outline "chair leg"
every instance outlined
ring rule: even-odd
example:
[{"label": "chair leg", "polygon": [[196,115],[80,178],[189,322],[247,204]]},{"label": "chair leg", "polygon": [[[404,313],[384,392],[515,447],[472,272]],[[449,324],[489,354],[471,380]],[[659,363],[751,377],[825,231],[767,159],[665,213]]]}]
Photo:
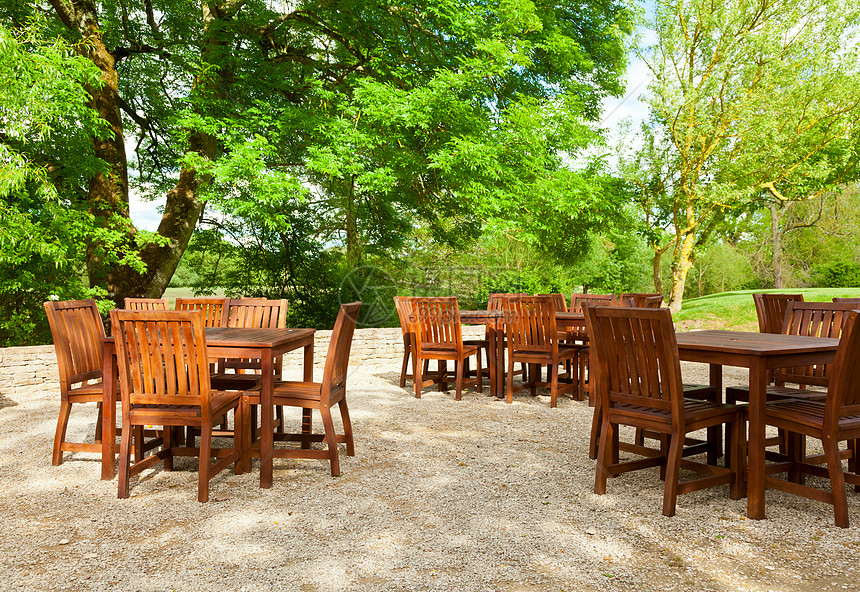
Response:
[{"label": "chair leg", "polygon": [[462,359],[455,361],[455,400],[460,401],[462,397],[463,374],[464,374],[466,364],[465,363],[465,359]]},{"label": "chair leg", "polygon": [[174,444],[173,439],[173,426],[163,426],[163,449],[168,452],[163,461],[165,471],[173,471],[173,462],[174,458],[172,452],[170,452]]},{"label": "chair leg", "polygon": [[201,426],[199,457],[198,476],[198,501],[204,503],[208,501],[209,497],[209,484],[211,473],[212,424]]},{"label": "chair leg", "polygon": [[824,451],[827,461],[834,512],[836,526],[846,528],[849,526],[849,519],[847,503],[847,495],[838,442],[831,439],[823,442]]},{"label": "chair leg", "polygon": [[96,444],[100,444],[102,441],[102,425],[103,413],[102,404],[100,401],[97,405],[97,419],[95,428],[94,441]]},{"label": "chair leg", "polygon": [[679,480],[680,467],[683,449],[684,438],[684,434],[674,434],[670,437],[668,458],[666,464],[666,478],[664,486],[663,515],[670,517],[675,515],[676,504]]},{"label": "chair leg", "polygon": [[323,405],[320,409],[324,430],[324,439],[327,446],[331,467],[331,473],[333,477],[340,475],[339,459],[338,454],[338,449],[335,434],[334,426],[331,414],[331,408],[327,405]]},{"label": "chair leg", "polygon": [[549,364],[548,372],[548,376],[550,383],[550,393],[551,399],[550,404],[551,408],[557,407],[558,391],[558,381],[559,367],[557,363]]},{"label": "chair leg", "polygon": [[118,464],[118,498],[124,499],[129,497],[130,463],[131,459],[131,441],[133,434],[130,423],[124,414],[122,424],[122,431]]},{"label": "chair leg", "polygon": [[275,407],[275,417],[277,425],[276,429],[277,433],[283,434],[285,431],[285,426],[284,407],[279,405]]},{"label": "chair leg", "polygon": [[[302,409],[302,435],[308,435],[312,434],[313,428],[313,415],[311,409]],[[301,449],[311,449],[311,442],[307,439],[301,443]]]},{"label": "chair leg", "polygon": [[511,404],[513,400],[513,370],[514,366],[513,357],[509,355],[508,358],[508,378],[506,382],[506,402]]},{"label": "chair leg", "polygon": [[600,411],[601,407],[598,400],[594,407],[591,431],[589,445],[589,459],[596,459],[598,455],[598,448],[597,444],[600,436],[600,428],[602,419]]},{"label": "chair leg", "polygon": [[413,367],[414,371],[413,376],[413,380],[414,394],[416,398],[421,398],[421,386],[423,382],[424,370],[424,365],[422,360],[417,361],[413,360]]},{"label": "chair leg", "polygon": [[65,439],[72,404],[67,399],[61,399],[59,414],[55,435],[52,458],[52,465],[56,466],[62,464],[62,445]]},{"label": "chair leg", "polygon": [[743,469],[746,464],[745,459],[746,436],[745,431],[745,424],[743,411],[739,411],[736,416],[734,422],[727,426],[726,458],[726,463],[734,477],[734,481],[730,484],[730,498],[734,500],[742,499],[745,494],[745,489]]},{"label": "chair leg", "polygon": [[347,403],[345,398],[340,400],[339,405],[343,427],[346,446],[348,456],[355,456],[353,434]]},{"label": "chair leg", "polygon": [[613,452],[611,449],[613,441],[618,441],[613,438],[613,433],[616,429],[607,418],[603,418],[600,433],[600,442],[597,451],[597,458],[594,490],[595,494],[602,495],[606,493],[606,485],[608,474],[608,468],[612,463]]},{"label": "chair leg", "polygon": [[402,363],[400,378],[400,388],[405,388],[409,360],[410,356],[410,349],[408,344],[404,340],[404,353]]}]

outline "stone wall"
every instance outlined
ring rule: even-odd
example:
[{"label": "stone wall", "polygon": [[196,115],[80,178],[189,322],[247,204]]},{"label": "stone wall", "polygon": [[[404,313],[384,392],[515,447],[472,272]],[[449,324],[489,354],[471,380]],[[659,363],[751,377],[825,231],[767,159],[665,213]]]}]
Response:
[{"label": "stone wall", "polygon": [[[43,346],[0,348],[0,394],[13,398],[21,392],[35,388],[42,388],[59,390],[59,383],[55,351],[53,345]],[[389,363],[399,372],[401,358],[403,350],[402,334],[400,328],[356,329],[351,350],[351,362]],[[315,333],[315,362],[318,367],[324,363],[331,332],[326,330]],[[285,357],[285,364],[301,364],[301,353],[292,352]]]}]

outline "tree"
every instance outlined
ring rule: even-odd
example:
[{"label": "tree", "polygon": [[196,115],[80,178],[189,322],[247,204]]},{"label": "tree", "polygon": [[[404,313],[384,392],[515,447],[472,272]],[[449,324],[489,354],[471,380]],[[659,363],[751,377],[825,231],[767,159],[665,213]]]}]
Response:
[{"label": "tree", "polygon": [[[87,80],[88,104],[108,126],[108,134],[90,134],[93,155],[103,166],[78,185],[79,203],[101,234],[111,233],[111,243],[97,238],[87,241],[86,260],[89,285],[105,287],[119,303],[125,296],[160,296],[193,234],[207,199],[229,217],[252,209],[265,216],[267,227],[286,222],[277,212],[298,202],[309,203],[309,187],[319,190],[345,244],[348,262],[358,262],[370,238],[404,232],[418,216],[443,235],[453,236],[480,223],[474,202],[507,180],[492,173],[475,182],[457,172],[482,165],[469,160],[480,147],[493,147],[494,167],[510,163],[512,173],[534,163],[526,154],[525,133],[497,150],[494,143],[525,108],[556,113],[555,124],[596,119],[601,97],[620,91],[624,36],[630,29],[629,12],[616,2],[529,0],[496,3],[443,1],[430,3],[380,2],[372,0],[304,1],[281,4],[258,0],[50,0],[50,10],[38,1],[0,0],[0,24],[17,31],[33,18],[45,19],[44,36],[67,38],[99,72],[100,81]],[[131,187],[165,204],[157,238],[140,234],[127,217]],[[139,263],[116,264],[116,251],[133,253]],[[136,144],[132,164],[125,148],[127,142]]]},{"label": "tree", "polygon": [[860,108],[856,37],[859,3],[830,0],[764,0],[721,3],[705,0],[658,2],[654,22],[659,41],[641,55],[654,75],[649,100],[656,139],[661,142],[665,173],[649,186],[665,199],[651,201],[655,207],[665,207],[659,219],[669,218],[672,235],[658,249],[672,252],[672,288],[668,300],[671,309],[680,310],[687,273],[695,260],[696,250],[705,244],[726,215],[741,211],[767,191],[781,200],[807,198],[807,192],[790,193],[779,188],[804,186],[813,175],[825,187],[840,181],[846,158],[828,159],[823,154],[851,137]]}]

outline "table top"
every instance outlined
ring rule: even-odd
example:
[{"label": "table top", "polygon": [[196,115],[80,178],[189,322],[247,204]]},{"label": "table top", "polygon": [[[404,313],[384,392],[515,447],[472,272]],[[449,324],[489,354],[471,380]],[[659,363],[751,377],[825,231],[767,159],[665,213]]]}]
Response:
[{"label": "table top", "polygon": [[818,353],[837,350],[839,339],[728,330],[707,330],[703,331],[677,332],[676,337],[679,349],[709,351],[719,350],[724,352],[752,356],[764,356],[786,354]]},{"label": "table top", "polygon": [[239,346],[274,347],[289,342],[301,340],[314,335],[316,329],[304,328],[286,328],[280,329],[258,328],[214,327],[207,327],[205,331],[207,345],[217,346]]},{"label": "table top", "polygon": [[[465,319],[469,321],[478,321],[482,319],[497,319],[504,318],[504,310],[460,310],[461,320]],[[556,320],[576,321],[584,320],[584,314],[576,312],[564,312],[560,311],[556,313]]]}]

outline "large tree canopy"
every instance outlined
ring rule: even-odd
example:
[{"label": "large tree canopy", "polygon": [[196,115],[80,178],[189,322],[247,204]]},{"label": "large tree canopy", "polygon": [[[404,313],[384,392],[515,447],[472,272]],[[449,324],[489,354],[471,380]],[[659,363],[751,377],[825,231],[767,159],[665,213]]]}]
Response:
[{"label": "large tree canopy", "polygon": [[673,284],[669,301],[672,309],[680,309],[687,273],[695,258],[696,248],[705,244],[727,212],[739,213],[766,194],[779,201],[808,198],[851,177],[857,162],[857,123],[860,112],[860,68],[856,38],[860,16],[860,4],[855,0],[768,0],[715,2],[711,0],[662,0],[657,2],[654,26],[659,40],[642,54],[653,74],[650,102],[652,121],[644,147],[627,171],[636,184],[649,217],[670,231],[662,244],[655,235],[655,254],[672,251]]},{"label": "large tree canopy", "polygon": [[[63,39],[81,58],[66,61],[84,73],[67,79],[86,93],[54,92],[53,105],[68,118],[67,104],[88,108],[71,134],[57,135],[51,146],[32,142],[30,129],[11,134],[6,124],[32,105],[3,99],[0,146],[32,162],[68,162],[71,167],[55,167],[45,182],[61,189],[71,208],[89,217],[91,230],[83,239],[88,284],[106,289],[118,303],[126,296],[159,296],[166,287],[208,202],[213,223],[244,226],[243,235],[289,244],[300,220],[314,219],[316,245],[342,244],[348,264],[357,264],[367,251],[399,243],[416,224],[427,225],[438,238],[453,241],[495,216],[515,217],[525,232],[537,231],[529,221],[546,210],[559,222],[594,223],[583,211],[593,192],[587,177],[570,171],[565,156],[593,143],[601,98],[621,91],[625,36],[631,30],[631,15],[619,1],[523,0],[488,2],[441,0],[432,2],[217,0],[0,0],[0,27],[5,35],[20,35],[37,23],[42,39]],[[159,201],[164,209],[156,237],[138,232],[127,216],[130,190]],[[24,65],[35,80],[45,73]],[[566,206],[547,206],[554,199]]]}]

